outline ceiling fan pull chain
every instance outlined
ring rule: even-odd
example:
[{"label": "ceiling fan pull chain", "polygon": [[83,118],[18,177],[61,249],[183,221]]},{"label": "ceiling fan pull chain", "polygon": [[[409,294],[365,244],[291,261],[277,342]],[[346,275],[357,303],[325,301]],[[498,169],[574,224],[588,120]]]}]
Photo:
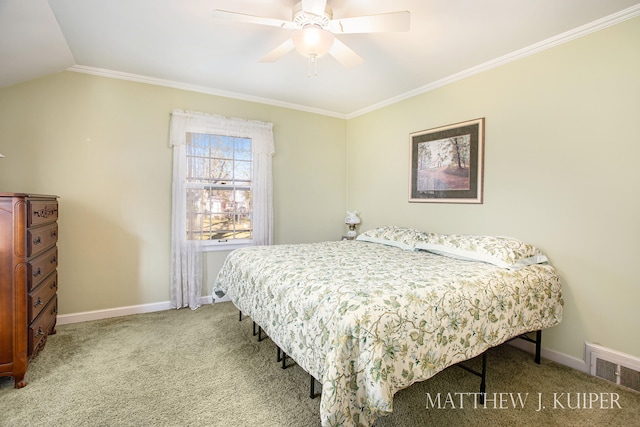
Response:
[{"label": "ceiling fan pull chain", "polygon": [[317,56],[315,55],[309,55],[308,58],[308,78],[311,78],[311,69],[313,65],[313,74],[315,78],[317,75]]}]

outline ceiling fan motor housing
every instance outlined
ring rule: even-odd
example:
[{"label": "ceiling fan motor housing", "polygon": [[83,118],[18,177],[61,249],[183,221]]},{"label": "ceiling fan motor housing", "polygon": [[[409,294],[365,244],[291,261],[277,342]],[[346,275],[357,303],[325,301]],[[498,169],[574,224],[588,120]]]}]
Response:
[{"label": "ceiling fan motor housing", "polygon": [[302,2],[298,2],[293,8],[292,20],[303,29],[306,26],[312,25],[319,26],[324,29],[327,29],[331,20],[333,19],[333,14],[332,10],[330,6],[326,5],[323,15],[317,15],[310,13],[305,12],[302,7]]}]

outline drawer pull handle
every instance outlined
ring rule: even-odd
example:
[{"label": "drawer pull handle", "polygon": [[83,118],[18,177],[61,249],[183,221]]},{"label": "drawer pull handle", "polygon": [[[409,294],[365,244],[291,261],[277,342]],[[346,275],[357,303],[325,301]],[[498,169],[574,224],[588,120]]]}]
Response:
[{"label": "drawer pull handle", "polygon": [[37,237],[33,239],[33,244],[36,245],[40,244],[41,243],[41,239],[40,236],[37,236]]},{"label": "drawer pull handle", "polygon": [[54,255],[50,260],[50,262],[51,264],[56,263],[57,259],[56,255],[55,257]]},{"label": "drawer pull handle", "polygon": [[50,237],[57,237],[57,232],[56,230],[52,230],[50,234]]},{"label": "drawer pull handle", "polygon": [[57,283],[58,282],[54,281],[50,284],[50,289],[56,289],[57,287]]},{"label": "drawer pull handle", "polygon": [[39,266],[36,271],[35,269],[34,273],[33,271],[33,276],[36,277],[42,274],[41,268]]},{"label": "drawer pull handle", "polygon": [[36,332],[35,334],[35,338],[37,338],[45,333],[43,331],[42,329],[42,326],[40,326]]},{"label": "drawer pull handle", "polygon": [[38,297],[37,301],[34,303],[34,307],[38,307],[38,306],[43,304],[41,298],[42,297]]}]

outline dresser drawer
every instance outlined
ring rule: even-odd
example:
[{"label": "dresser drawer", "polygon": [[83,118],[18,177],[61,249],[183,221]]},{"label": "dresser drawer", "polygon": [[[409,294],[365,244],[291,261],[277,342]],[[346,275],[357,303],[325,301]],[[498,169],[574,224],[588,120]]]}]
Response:
[{"label": "dresser drawer", "polygon": [[45,201],[47,200],[31,200],[28,205],[27,220],[27,227],[31,227],[56,222],[58,218],[58,202],[54,200]]},{"label": "dresser drawer", "polygon": [[40,315],[29,325],[29,341],[28,354],[31,355],[39,350],[44,341],[55,325],[57,313],[57,296],[54,296],[42,311]]},{"label": "dresser drawer", "polygon": [[27,230],[27,257],[30,257],[55,244],[56,244],[58,237],[58,226],[56,222],[54,224]]},{"label": "dresser drawer", "polygon": [[27,264],[28,284],[28,292],[36,288],[41,281],[57,268],[58,261],[57,260],[57,247],[53,247],[41,255],[40,255],[32,260]]},{"label": "dresser drawer", "polygon": [[28,298],[29,316],[28,320],[31,322],[40,314],[45,306],[56,293],[57,291],[57,272],[54,272],[49,276],[33,291],[29,293]]}]

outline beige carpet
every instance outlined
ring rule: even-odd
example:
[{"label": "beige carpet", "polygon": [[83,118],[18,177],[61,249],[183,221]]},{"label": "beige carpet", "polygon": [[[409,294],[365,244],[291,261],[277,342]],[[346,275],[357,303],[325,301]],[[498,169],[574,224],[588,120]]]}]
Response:
[{"label": "beige carpet", "polygon": [[[276,359],[276,348],[268,338],[259,343],[252,335],[252,323],[249,317],[238,323],[238,313],[231,303],[220,303],[195,310],[175,310],[60,326],[56,335],[51,336],[44,350],[30,365],[26,378],[28,385],[22,389],[13,389],[13,378],[0,377],[0,426],[283,426],[302,427],[319,425],[319,398],[309,399],[309,376],[296,365],[282,371]],[[531,355],[507,345],[490,350],[488,357],[488,393],[504,393],[484,406],[474,406],[475,400],[460,393],[475,393],[478,389],[479,379],[454,366],[430,379],[399,392],[394,400],[394,413],[377,421],[376,426],[596,426],[640,426],[640,394],[617,386],[545,360],[540,366],[534,364]],[[583,409],[567,409],[567,392],[572,399],[569,403],[574,406],[579,395],[594,393],[608,398],[607,409],[600,409],[600,402]],[[436,402],[439,393],[443,409],[425,408]],[[546,409],[538,411],[538,392]],[[523,399],[529,394],[523,406],[518,398]],[[611,397],[620,405],[612,404]]]}]

